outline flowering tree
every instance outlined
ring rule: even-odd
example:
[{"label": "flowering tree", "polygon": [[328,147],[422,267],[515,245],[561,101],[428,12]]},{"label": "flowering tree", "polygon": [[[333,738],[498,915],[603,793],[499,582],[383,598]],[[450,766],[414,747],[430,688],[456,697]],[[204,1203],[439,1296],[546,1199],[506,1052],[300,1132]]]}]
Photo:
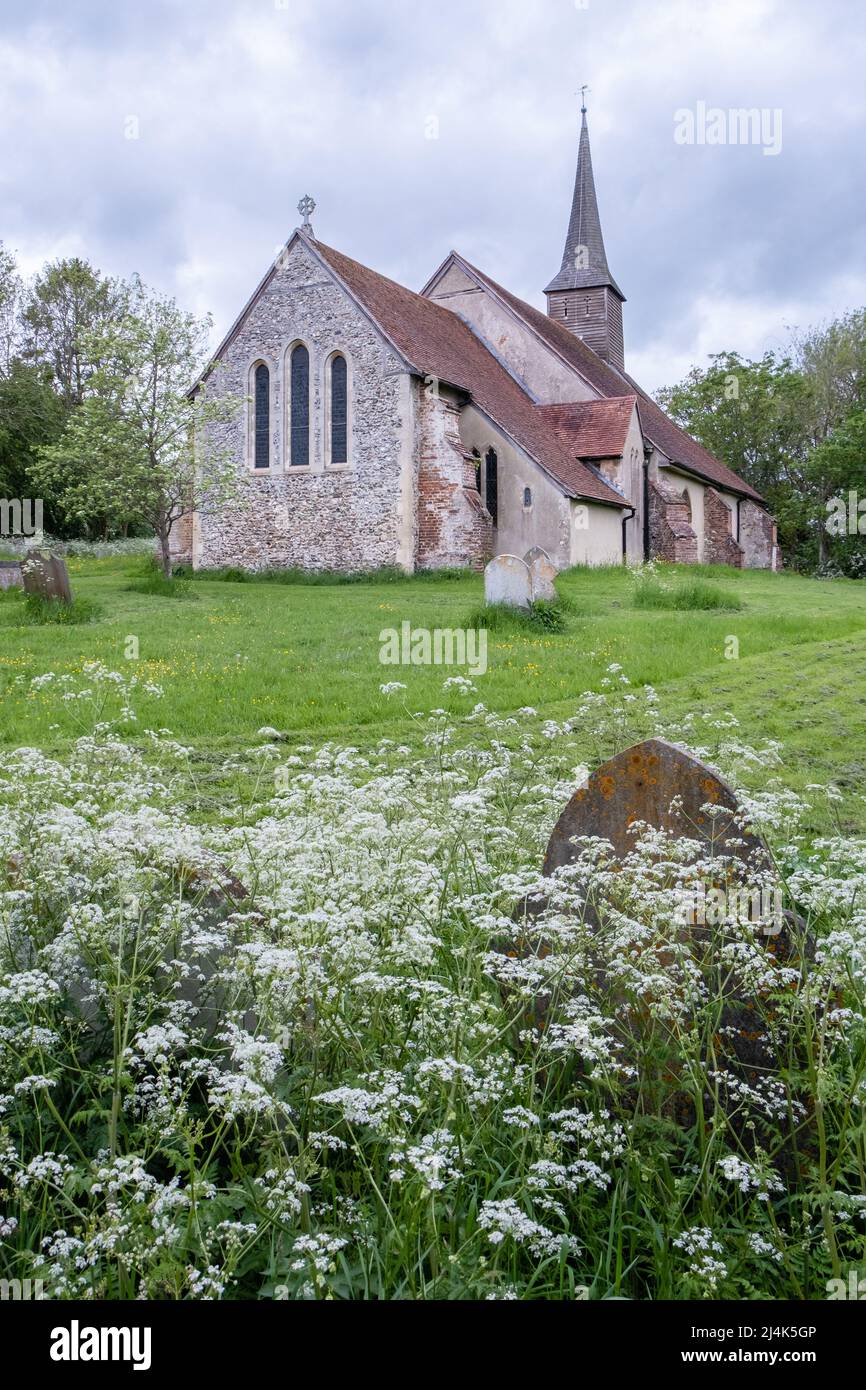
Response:
[{"label": "flowering tree", "polygon": [[201,319],[180,309],[173,299],[156,296],[136,276],[131,283],[117,285],[117,315],[83,339],[83,351],[91,370],[84,399],[71,416],[59,443],[42,451],[37,468],[38,479],[60,491],[59,502],[68,519],[84,520],[109,512],[150,528],[158,539],[164,576],[171,577],[170,538],[174,524],[193,513],[219,509],[234,493],[237,482],[229,445],[219,442],[214,426],[232,421],[241,402],[227,395],[213,401],[203,386],[192,399],[188,389],[208,359],[209,316]]}]

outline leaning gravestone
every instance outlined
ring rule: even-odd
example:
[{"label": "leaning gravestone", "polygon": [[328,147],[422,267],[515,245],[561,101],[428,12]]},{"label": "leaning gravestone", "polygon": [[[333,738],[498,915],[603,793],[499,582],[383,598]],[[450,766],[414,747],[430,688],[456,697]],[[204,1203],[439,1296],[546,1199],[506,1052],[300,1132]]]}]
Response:
[{"label": "leaning gravestone", "polygon": [[490,561],[485,568],[485,604],[490,605],[499,604],[522,609],[529,609],[532,599],[532,583],[529,569],[525,561],[514,555],[502,554]]},{"label": "leaning gravestone", "polygon": [[530,572],[532,601],[556,601],[557,597],[554,580],[558,571],[547,552],[542,547],[534,546],[526,553],[524,560]]},{"label": "leaning gravestone", "polygon": [[67,567],[64,559],[46,550],[33,549],[28,552],[21,568],[24,589],[27,594],[49,599],[56,599],[67,604],[73,603]]},{"label": "leaning gravestone", "polygon": [[[701,886],[737,904],[739,922],[775,961],[792,971],[787,988],[798,989],[815,946],[792,912],[766,912],[767,898],[753,892],[755,883],[778,885],[766,843],[742,825],[742,810],[731,788],[706,764],[667,741],[655,738],[629,748],[596,769],[574,794],[551,832],[542,870],[547,877],[580,858],[582,837],[599,838],[610,843],[615,864],[635,852],[638,827],[648,826],[698,844],[700,860],[719,863],[705,871],[711,882]],[[659,937],[646,939],[644,961],[663,971],[684,947],[712,997],[723,1001],[705,1059],[706,1073],[723,1070],[734,1078],[734,1088],[726,1100],[736,1110],[736,1085],[756,1086],[779,1078],[780,1061],[772,1037],[777,1006],[769,991],[731,985],[732,961],[721,958],[720,951],[733,937],[725,918],[712,920],[693,899]],[[525,926],[519,953],[544,957],[551,952],[534,920],[544,912],[547,901],[530,896],[519,903],[514,917]],[[673,1058],[664,1081],[668,1092],[665,1112],[681,1122],[693,1122],[695,1112],[680,1083],[678,1059]],[[589,888],[584,912],[591,939],[598,934],[610,904]],[[614,1000],[626,1010],[626,1032],[636,1037],[650,1017],[639,1005]],[[605,961],[591,949],[586,966],[588,980],[600,981],[605,975]],[[524,1020],[546,1028],[550,999],[537,999],[533,1017]],[[745,923],[739,912],[746,905]],[[660,1078],[648,1078],[652,1087]],[[739,1116],[735,1129],[745,1123]]]},{"label": "leaning gravestone", "polygon": [[7,590],[14,587],[22,587],[22,582],[21,562],[17,561],[0,561],[0,590]]}]

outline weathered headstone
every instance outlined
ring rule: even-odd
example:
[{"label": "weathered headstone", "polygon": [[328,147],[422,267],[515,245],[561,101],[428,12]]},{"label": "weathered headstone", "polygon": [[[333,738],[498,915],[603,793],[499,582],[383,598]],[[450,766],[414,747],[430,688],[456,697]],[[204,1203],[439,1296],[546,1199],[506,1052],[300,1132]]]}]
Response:
[{"label": "weathered headstone", "polygon": [[741,813],[732,789],[705,764],[667,740],[653,738],[630,748],[596,769],[572,797],[555,826],[548,844],[544,866],[545,874],[574,859],[579,851],[572,842],[574,837],[595,836],[609,840],[618,858],[634,850],[635,840],[631,827],[641,821],[674,836],[706,841],[706,850],[712,857],[733,856],[761,872],[770,872],[770,858],[764,841],[742,829],[735,818]]},{"label": "weathered headstone", "polygon": [[549,601],[556,601],[557,597],[554,580],[558,571],[547,552],[542,547],[534,546],[525,554],[524,560],[530,572],[532,601],[544,600]]},{"label": "weathered headstone", "polygon": [[73,601],[65,559],[46,550],[33,549],[28,551],[21,568],[24,589],[27,594],[49,599],[57,599],[67,604]]},{"label": "weathered headstone", "polygon": [[485,604],[490,605],[499,604],[522,609],[528,609],[532,601],[532,583],[529,569],[524,560],[515,555],[501,554],[490,561],[485,568]]},{"label": "weathered headstone", "polygon": [[[597,768],[574,794],[551,832],[542,871],[548,877],[583,853],[580,837],[596,837],[611,843],[615,865],[636,851],[638,823],[663,831],[669,836],[698,842],[702,873],[701,898],[686,897],[660,938],[646,941],[645,962],[664,971],[684,946],[706,982],[710,997],[720,1000],[720,1013],[705,1061],[705,1071],[724,1070],[749,1086],[778,1076],[780,1064],[767,1022],[777,1009],[769,990],[750,992],[731,983],[732,965],[719,954],[734,931],[746,929],[774,961],[797,972],[787,987],[796,989],[815,947],[793,912],[781,910],[781,893],[765,841],[742,826],[742,810],[731,788],[709,766],[669,742],[654,738],[630,748]],[[545,911],[546,900],[529,897],[519,903],[514,917],[525,925],[521,953],[545,956],[551,950],[533,921]],[[664,1083],[669,1089],[667,1112],[684,1123],[694,1119],[692,1103],[680,1083],[678,1060],[673,1057]],[[610,904],[589,889],[584,916],[592,937],[597,934]],[[736,906],[736,928],[726,914],[705,913],[704,905],[713,895]],[[591,949],[586,964],[589,979],[603,980],[607,972],[602,952]],[[647,1021],[640,1004],[627,1006],[630,1028],[635,1036]],[[546,1027],[550,999],[536,1000],[534,1023]],[[736,1096],[727,1097],[736,1111]],[[652,1087],[660,1078],[649,1078]]]},{"label": "weathered headstone", "polygon": [[23,587],[21,564],[18,560],[13,561],[0,561],[0,590],[6,590],[15,587]]}]

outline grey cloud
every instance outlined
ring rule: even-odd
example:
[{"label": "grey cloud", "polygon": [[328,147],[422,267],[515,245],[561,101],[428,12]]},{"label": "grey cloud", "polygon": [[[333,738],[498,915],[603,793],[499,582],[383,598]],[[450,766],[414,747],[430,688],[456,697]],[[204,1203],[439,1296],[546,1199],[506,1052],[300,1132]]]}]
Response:
[{"label": "grey cloud", "polygon": [[[866,287],[862,258],[864,158],[863,36],[848,0],[707,0],[592,0],[585,10],[564,0],[442,0],[433,11],[398,3],[294,0],[283,10],[270,0],[148,0],[137,4],[33,2],[3,6],[0,63],[4,108],[0,136],[0,235],[29,264],[74,249],[115,275],[137,271],[226,326],[297,221],[296,200],[309,190],[319,202],[314,224],[321,238],[417,289],[453,245],[514,291],[537,303],[561,256],[577,147],[577,85],[587,80],[594,163],[610,266],[626,294],[626,354],[639,357],[649,386],[670,380],[673,366],[713,347],[759,352],[788,319],[839,313]],[[701,102],[720,107],[782,107],[783,147],[775,159],[752,147],[682,146],[674,142],[674,112]],[[128,115],[141,120],[138,141],[123,138]],[[438,120],[438,139],[428,139],[430,117]]]}]

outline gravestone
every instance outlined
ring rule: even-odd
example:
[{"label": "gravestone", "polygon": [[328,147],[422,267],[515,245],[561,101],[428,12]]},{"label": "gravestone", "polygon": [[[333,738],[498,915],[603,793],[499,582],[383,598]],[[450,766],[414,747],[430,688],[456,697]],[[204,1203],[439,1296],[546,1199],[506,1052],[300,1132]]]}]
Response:
[{"label": "gravestone", "polygon": [[21,568],[24,588],[27,594],[49,599],[56,599],[68,605],[73,601],[65,559],[46,550],[33,549],[28,551]]},{"label": "gravestone", "polygon": [[547,552],[542,547],[534,546],[526,553],[524,560],[530,572],[532,601],[556,601],[557,597],[554,580],[558,571]]},{"label": "gravestone", "polygon": [[487,564],[484,574],[485,582],[485,603],[489,605],[500,604],[512,607],[528,610],[532,601],[532,583],[530,571],[525,561],[514,555],[503,554],[496,557]]},{"label": "gravestone", "polygon": [[0,561],[0,590],[6,590],[15,587],[23,587],[21,563],[16,561]]},{"label": "gravestone", "polygon": [[[718,862],[718,871],[708,867],[702,888],[737,906],[738,921],[776,962],[797,972],[790,988],[799,989],[815,945],[794,913],[781,910],[781,896],[770,853],[762,838],[742,827],[742,810],[731,788],[706,764],[665,740],[654,738],[629,748],[596,769],[576,791],[558,819],[548,843],[543,868],[546,877],[579,858],[584,847],[574,841],[587,836],[610,842],[615,866],[636,850],[638,823],[699,843],[698,859]],[[778,1077],[782,1060],[776,1054],[767,1020],[776,1017],[777,1006],[769,992],[748,992],[731,984],[731,965],[720,957],[721,945],[732,940],[732,928],[725,919],[706,913],[699,898],[688,897],[660,938],[649,938],[642,950],[655,969],[666,969],[684,945],[713,998],[724,1000],[704,1064],[707,1073],[720,1068],[750,1086]],[[543,939],[543,925],[533,926],[548,902],[530,895],[519,903],[514,918],[524,925],[524,938],[518,943],[520,955],[548,956],[552,948]],[[585,981],[601,982],[607,975],[602,951],[591,948],[609,906],[601,893],[588,889],[585,910],[590,942]],[[665,1078],[640,1078],[666,1088],[665,1112],[682,1123],[694,1122],[693,1103],[680,1083],[678,1059],[673,1058]],[[626,1033],[636,1036],[649,1017],[639,1004],[626,1004]],[[546,1028],[551,1000],[541,997],[524,1022]],[[753,892],[755,883],[772,885],[778,907],[767,914],[767,898]],[[760,1140],[760,1124],[744,1138]],[[724,1103],[736,1112],[736,1097],[732,1093]],[[745,1123],[740,1115],[733,1124],[738,1131]]]},{"label": "gravestone", "polygon": [[578,851],[571,842],[575,836],[596,836],[609,840],[618,858],[634,849],[635,839],[630,827],[641,821],[674,836],[702,840],[713,857],[732,855],[759,873],[770,873],[770,857],[765,843],[735,822],[740,810],[732,789],[705,764],[667,740],[653,738],[626,750],[598,768],[572,797],[555,826],[548,844],[544,865],[545,874],[574,859]]}]

